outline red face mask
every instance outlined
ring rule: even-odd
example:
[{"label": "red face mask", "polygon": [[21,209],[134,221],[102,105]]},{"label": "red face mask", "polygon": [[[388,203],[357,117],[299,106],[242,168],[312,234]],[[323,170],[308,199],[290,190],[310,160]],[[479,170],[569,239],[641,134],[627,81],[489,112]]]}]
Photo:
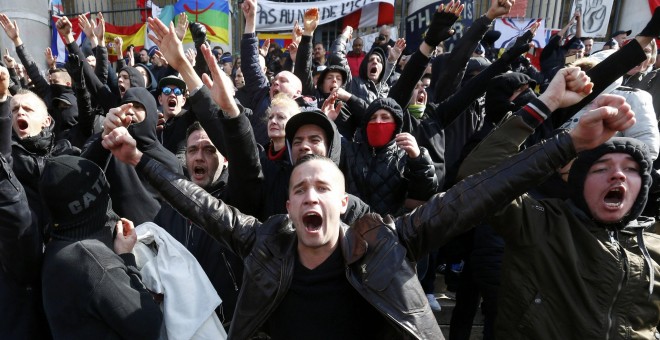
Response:
[{"label": "red face mask", "polygon": [[396,122],[391,122],[379,123],[373,122],[368,124],[366,129],[368,142],[372,147],[381,147],[385,145],[392,139],[396,126]]}]

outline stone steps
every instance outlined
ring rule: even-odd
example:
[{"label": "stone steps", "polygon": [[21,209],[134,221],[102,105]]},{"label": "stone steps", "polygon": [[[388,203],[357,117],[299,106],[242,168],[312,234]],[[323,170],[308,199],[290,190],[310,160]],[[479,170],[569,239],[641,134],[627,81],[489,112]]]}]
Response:
[{"label": "stone steps", "polygon": [[[436,281],[436,290],[435,295],[442,309],[440,312],[435,312],[436,318],[445,338],[448,338],[449,334],[449,327],[452,313],[456,303],[455,298],[455,294],[446,290],[446,286],[444,284],[444,276],[441,274],[437,274]],[[479,307],[473,321],[472,328],[472,333],[469,340],[478,340],[482,339],[483,329],[483,317]]]}]

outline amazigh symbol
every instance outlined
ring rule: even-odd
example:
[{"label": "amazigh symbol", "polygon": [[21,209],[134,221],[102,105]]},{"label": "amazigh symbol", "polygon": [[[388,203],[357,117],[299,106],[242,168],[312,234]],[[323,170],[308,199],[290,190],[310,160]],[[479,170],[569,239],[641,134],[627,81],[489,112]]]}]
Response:
[{"label": "amazigh symbol", "polygon": [[198,17],[198,15],[203,13],[213,7],[214,3],[215,2],[212,2],[205,8],[199,11],[198,2],[197,0],[195,2],[195,10],[193,10],[186,4],[183,5],[185,10],[190,13],[195,15],[195,22],[198,22],[204,26],[210,34],[214,36],[216,35],[212,28],[208,25],[204,23],[199,22]]}]

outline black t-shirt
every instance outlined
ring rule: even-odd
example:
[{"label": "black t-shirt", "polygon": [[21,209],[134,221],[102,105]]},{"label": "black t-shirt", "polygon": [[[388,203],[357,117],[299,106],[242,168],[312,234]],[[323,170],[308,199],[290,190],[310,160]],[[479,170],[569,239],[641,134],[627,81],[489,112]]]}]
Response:
[{"label": "black t-shirt", "polygon": [[346,278],[345,267],[339,246],[331,256],[315,269],[311,270],[303,266],[297,255],[294,268],[294,272],[291,286],[283,300],[266,322],[265,329],[273,340],[288,339],[382,339],[381,335],[392,327],[379,312],[364,299],[351,285]]}]

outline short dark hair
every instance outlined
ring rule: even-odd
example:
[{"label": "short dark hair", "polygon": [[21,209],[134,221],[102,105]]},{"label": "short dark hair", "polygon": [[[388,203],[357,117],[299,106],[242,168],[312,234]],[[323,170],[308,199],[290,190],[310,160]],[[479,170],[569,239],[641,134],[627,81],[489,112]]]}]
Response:
[{"label": "short dark hair", "polygon": [[186,133],[186,144],[187,146],[187,142],[190,135],[196,131],[199,131],[204,130],[199,121],[195,121],[187,128]]},{"label": "short dark hair", "polygon": [[58,73],[63,72],[68,73],[68,70],[64,68],[55,68],[53,69],[49,69],[48,72],[50,74]]},{"label": "short dark hair", "polygon": [[[343,173],[336,163],[332,159],[325,156],[314,154],[308,154],[303,156],[298,160],[297,160],[292,169],[291,174],[300,166],[308,162],[318,160],[326,162],[332,167],[339,173],[343,176],[345,181],[345,177]],[[289,187],[290,189],[291,183],[289,180]],[[289,177],[292,179],[294,176]],[[345,182],[344,184],[345,187]]]}]

